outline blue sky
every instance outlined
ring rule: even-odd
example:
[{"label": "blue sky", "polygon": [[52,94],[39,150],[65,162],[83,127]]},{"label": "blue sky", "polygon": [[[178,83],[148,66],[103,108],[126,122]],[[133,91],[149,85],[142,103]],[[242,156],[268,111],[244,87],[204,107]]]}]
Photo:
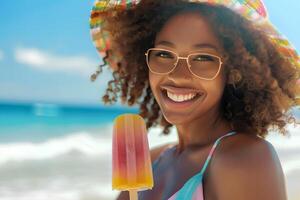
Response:
[{"label": "blue sky", "polygon": [[[96,67],[101,61],[91,41],[88,24],[90,11],[94,1],[90,0],[86,1],[82,0],[62,0],[58,1],[42,0],[8,0],[0,3],[0,91],[0,101],[14,101],[37,102],[59,103],[82,104],[97,105],[101,104],[101,97],[104,93],[106,86],[106,82],[111,79],[110,70],[105,70],[95,83],[89,81],[89,75],[96,70]],[[265,1],[269,14],[269,18],[282,33],[287,36],[296,48],[300,49],[300,29],[298,23],[300,20],[300,4],[295,0],[290,0],[282,1],[269,0]]]}]

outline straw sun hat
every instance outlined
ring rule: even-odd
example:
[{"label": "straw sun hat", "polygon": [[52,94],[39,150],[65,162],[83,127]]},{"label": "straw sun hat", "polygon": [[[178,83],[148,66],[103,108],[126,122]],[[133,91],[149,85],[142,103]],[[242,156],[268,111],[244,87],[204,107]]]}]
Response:
[{"label": "straw sun hat", "polygon": [[[300,58],[295,49],[285,36],[280,33],[270,21],[268,18],[268,14],[262,0],[184,0],[190,2],[209,3],[215,5],[215,4],[219,5],[220,4],[225,6],[237,13],[248,19],[254,23],[258,29],[263,30],[267,35],[270,40],[276,47],[279,51],[282,56],[292,62],[295,66],[300,67]],[[97,50],[101,57],[105,57],[105,51],[110,50],[111,46],[110,38],[108,33],[102,30],[104,23],[103,16],[107,15],[113,9],[124,9],[124,10],[132,8],[138,4],[142,0],[96,0],[92,9],[90,17],[90,30],[93,42]],[[117,61],[121,59],[117,57]]]}]

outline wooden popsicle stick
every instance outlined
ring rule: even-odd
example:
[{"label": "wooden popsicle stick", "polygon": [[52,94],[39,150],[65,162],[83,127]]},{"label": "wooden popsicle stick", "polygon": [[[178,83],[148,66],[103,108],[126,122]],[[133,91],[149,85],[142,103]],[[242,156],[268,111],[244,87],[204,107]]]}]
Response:
[{"label": "wooden popsicle stick", "polygon": [[137,190],[129,190],[130,200],[138,200]]}]

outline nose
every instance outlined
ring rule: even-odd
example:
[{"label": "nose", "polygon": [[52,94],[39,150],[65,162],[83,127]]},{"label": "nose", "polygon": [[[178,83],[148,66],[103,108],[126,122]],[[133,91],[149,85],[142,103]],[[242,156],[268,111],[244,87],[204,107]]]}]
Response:
[{"label": "nose", "polygon": [[173,79],[183,78],[186,79],[190,77],[192,77],[192,73],[190,72],[188,64],[186,59],[179,59],[176,66],[175,67],[169,74],[169,77]]}]

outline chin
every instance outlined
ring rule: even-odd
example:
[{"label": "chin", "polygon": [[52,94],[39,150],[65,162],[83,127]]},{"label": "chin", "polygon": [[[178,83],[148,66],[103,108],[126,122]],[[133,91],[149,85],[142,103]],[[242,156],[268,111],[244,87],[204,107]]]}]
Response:
[{"label": "chin", "polygon": [[188,123],[186,122],[190,121],[191,114],[190,116],[190,114],[185,116],[179,113],[166,111],[164,110],[162,110],[163,115],[167,122],[171,124],[176,126],[177,125],[183,124]]}]

